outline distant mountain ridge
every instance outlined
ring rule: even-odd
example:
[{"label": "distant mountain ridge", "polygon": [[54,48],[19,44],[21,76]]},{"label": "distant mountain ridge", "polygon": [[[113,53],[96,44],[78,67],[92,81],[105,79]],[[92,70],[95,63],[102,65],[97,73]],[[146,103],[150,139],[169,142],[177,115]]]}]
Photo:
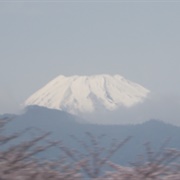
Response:
[{"label": "distant mountain ridge", "polygon": [[[164,123],[162,121],[152,120],[146,122],[141,124],[131,125],[103,125],[79,123],[82,120],[75,116],[59,110],[50,109],[36,106],[32,106],[28,107],[24,113],[15,117],[9,125],[8,123],[7,130],[8,133],[15,132],[31,127],[42,130],[44,132],[52,132],[51,139],[56,140],[61,140],[70,147],[74,148],[80,148],[70,137],[70,135],[74,135],[80,139],[87,141],[84,133],[89,132],[96,136],[105,134],[105,141],[103,141],[104,146],[109,146],[112,139],[116,139],[120,140],[124,139],[128,136],[132,136],[132,138],[122,149],[114,158],[114,162],[120,162],[125,164],[136,159],[137,155],[144,154],[143,144],[146,142],[151,142],[154,149],[158,149],[161,145],[167,138],[171,137],[171,140],[167,147],[170,147],[180,149],[179,136],[180,138],[180,127],[179,127]],[[55,153],[51,151],[48,153],[54,156]]]},{"label": "distant mountain ridge", "polygon": [[122,106],[125,107],[130,107],[139,103],[143,102],[147,97],[150,91],[138,84],[130,81],[119,75],[113,75],[101,74],[103,75],[81,76],[72,76],[66,77],[61,75],[51,81],[46,85],[42,88],[36,92],[25,101],[25,106],[31,105],[35,105],[61,110],[68,112],[72,114],[87,113],[91,113],[100,109],[105,109],[111,111],[117,109]]}]

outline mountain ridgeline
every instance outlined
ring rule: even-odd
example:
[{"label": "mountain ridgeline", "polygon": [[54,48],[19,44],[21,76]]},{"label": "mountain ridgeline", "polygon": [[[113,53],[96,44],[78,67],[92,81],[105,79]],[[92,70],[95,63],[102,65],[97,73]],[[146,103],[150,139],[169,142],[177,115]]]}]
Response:
[{"label": "mountain ridgeline", "polygon": [[[24,113],[19,115],[3,115],[13,119],[8,125],[7,133],[18,132],[30,127],[39,132],[51,132],[50,138],[54,140],[62,140],[65,144],[71,148],[76,148],[81,151],[82,149],[71,136],[72,135],[85,142],[88,142],[88,136],[84,135],[88,132],[97,137],[104,135],[106,136],[102,140],[102,145],[106,147],[111,147],[113,139],[120,141],[130,136],[132,137],[130,141],[123,146],[119,153],[114,155],[112,161],[122,164],[127,164],[136,160],[138,155],[143,155],[144,151],[143,144],[147,142],[151,142],[154,149],[157,150],[167,138],[172,137],[167,147],[180,148],[179,138],[180,136],[180,128],[157,120],[144,121],[138,121],[143,123],[132,124],[136,122],[135,118],[143,117],[136,107],[143,108],[136,105],[144,105],[145,100],[149,99],[149,95],[150,91],[138,84],[130,81],[119,75],[111,75],[101,74],[103,75],[83,76],[74,76],[66,77],[61,75],[51,81],[31,96],[24,102],[25,106]],[[51,150],[45,155],[57,157],[59,153],[56,151]],[[131,119],[122,117],[128,117],[130,110],[132,111]],[[110,112],[114,114],[111,119],[106,112]],[[116,116],[116,111],[123,116],[121,116]],[[83,117],[90,117],[89,121]],[[29,139],[28,135],[23,140]],[[97,116],[100,114],[97,114],[102,112],[102,116]],[[119,122],[123,122],[125,123],[117,124]],[[122,120],[117,120],[121,117]],[[85,114],[88,116],[83,116]]]},{"label": "mountain ridgeline", "polygon": [[[130,162],[135,161],[138,155],[144,154],[144,150],[143,145],[146,142],[151,142],[153,148],[157,150],[167,138],[171,137],[171,140],[167,147],[180,148],[179,138],[180,136],[180,128],[169,124],[166,124],[160,121],[156,120],[151,120],[141,124],[131,125],[109,125],[87,124],[83,123],[82,124],[83,120],[77,117],[66,112],[61,111],[38,106],[28,106],[23,114],[14,116],[13,120],[8,124],[7,132],[10,133],[22,130],[31,127],[42,130],[44,132],[52,132],[51,139],[56,140],[61,140],[68,146],[73,148],[76,147],[77,149],[80,148],[74,140],[69,135],[74,135],[78,138],[87,142],[87,138],[85,135],[86,132],[89,132],[95,136],[98,136],[104,134],[105,136],[103,140],[102,139],[102,144],[107,147],[111,145],[112,139],[122,140],[129,136],[132,136],[131,140],[126,144],[123,147],[120,152],[115,155],[112,160],[116,162],[120,162],[124,164],[128,164]],[[47,155],[51,155],[55,156],[56,153],[50,151]]]}]

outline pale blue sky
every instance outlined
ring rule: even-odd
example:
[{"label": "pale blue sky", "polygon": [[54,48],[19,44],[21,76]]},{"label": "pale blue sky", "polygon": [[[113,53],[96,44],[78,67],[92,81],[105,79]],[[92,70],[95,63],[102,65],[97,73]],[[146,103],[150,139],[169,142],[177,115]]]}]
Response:
[{"label": "pale blue sky", "polygon": [[180,12],[180,1],[108,1],[49,1],[0,1],[0,104],[0,113],[13,111],[17,109],[18,105],[37,90],[59,74],[68,75],[78,74],[83,75],[107,73],[110,74],[119,74],[130,80],[138,83],[149,89],[154,93],[176,97],[180,96]]}]

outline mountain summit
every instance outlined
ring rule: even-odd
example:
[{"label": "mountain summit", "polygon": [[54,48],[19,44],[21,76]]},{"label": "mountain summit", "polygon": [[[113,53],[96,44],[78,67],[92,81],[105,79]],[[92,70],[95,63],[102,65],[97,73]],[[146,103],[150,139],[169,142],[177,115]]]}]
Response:
[{"label": "mountain summit", "polygon": [[25,103],[26,106],[31,105],[37,105],[47,107],[49,108],[62,110],[74,114],[85,113],[89,113],[97,111],[101,108],[112,111],[122,106],[129,107],[139,103],[143,102],[148,95],[149,91],[140,85],[130,81],[119,75],[111,75],[101,74],[103,75],[81,76],[76,76],[78,75],[68,77],[61,75],[56,78],[43,87],[26,100]]}]

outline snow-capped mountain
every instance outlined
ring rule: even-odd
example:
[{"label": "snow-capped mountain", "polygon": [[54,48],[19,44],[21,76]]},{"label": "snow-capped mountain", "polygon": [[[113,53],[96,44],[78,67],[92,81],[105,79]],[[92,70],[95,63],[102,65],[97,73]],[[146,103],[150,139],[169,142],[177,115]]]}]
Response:
[{"label": "snow-capped mountain", "polygon": [[130,81],[119,75],[111,75],[101,74],[103,75],[81,76],[76,76],[78,75],[67,77],[61,75],[51,81],[46,85],[36,92],[25,101],[25,106],[32,105],[37,105],[47,107],[49,108],[62,110],[73,114],[86,113],[90,113],[95,111],[101,108],[112,111],[122,106],[129,107],[135,105],[144,101],[150,91],[138,84]]}]

